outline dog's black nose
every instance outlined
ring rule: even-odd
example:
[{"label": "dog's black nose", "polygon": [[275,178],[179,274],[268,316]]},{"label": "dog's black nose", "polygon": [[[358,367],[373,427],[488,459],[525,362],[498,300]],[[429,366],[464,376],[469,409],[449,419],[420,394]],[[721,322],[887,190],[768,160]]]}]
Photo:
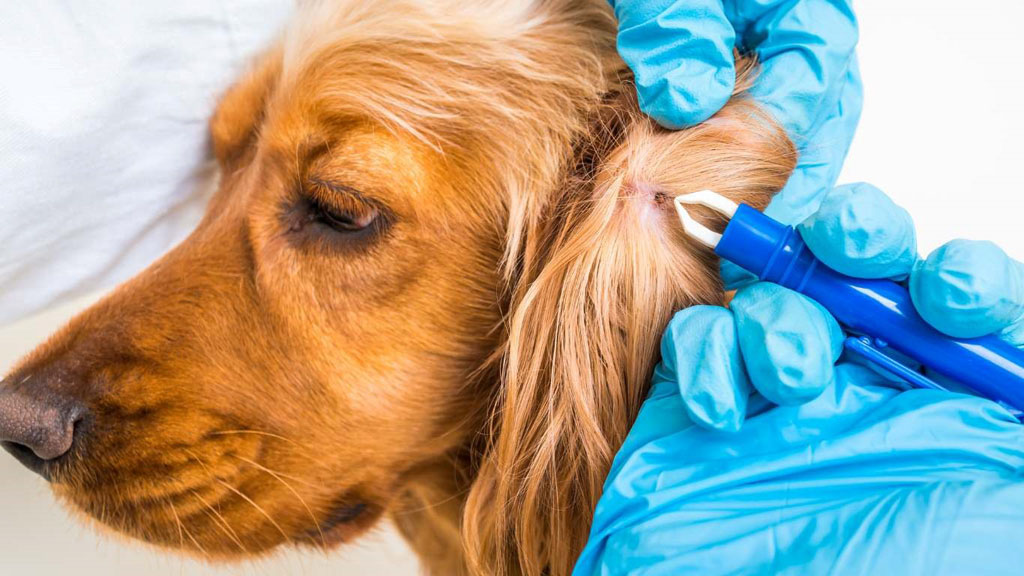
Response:
[{"label": "dog's black nose", "polygon": [[6,383],[0,383],[0,445],[27,467],[49,479],[49,464],[71,451],[75,438],[75,430],[85,417],[87,408],[79,402],[69,398],[59,397],[46,389],[36,390],[31,387],[10,385]]}]

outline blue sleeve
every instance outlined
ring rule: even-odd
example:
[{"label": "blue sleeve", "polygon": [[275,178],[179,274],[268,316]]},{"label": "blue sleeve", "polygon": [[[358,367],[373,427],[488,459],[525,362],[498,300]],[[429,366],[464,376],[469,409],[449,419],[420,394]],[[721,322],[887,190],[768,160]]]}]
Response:
[{"label": "blue sleeve", "polygon": [[575,575],[620,574],[675,575],[693,573],[742,574],[1006,574],[1017,571],[1024,561],[1018,535],[1024,528],[1024,486],[1018,474],[1024,464],[1024,428],[998,405],[978,398],[928,390],[901,391],[884,385],[872,372],[855,364],[838,365],[833,385],[814,401],[800,406],[771,406],[760,397],[751,397],[751,413],[741,435],[695,427],[687,418],[675,385],[659,369],[652,391],[613,465],[595,515],[590,541],[577,563]]}]

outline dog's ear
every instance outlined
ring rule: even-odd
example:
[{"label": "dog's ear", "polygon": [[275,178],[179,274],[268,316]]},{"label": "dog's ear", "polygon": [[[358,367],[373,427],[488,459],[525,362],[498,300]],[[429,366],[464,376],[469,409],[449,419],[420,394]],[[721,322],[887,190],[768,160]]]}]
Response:
[{"label": "dog's ear", "polygon": [[707,188],[761,208],[785,183],[796,162],[793,148],[781,129],[753,103],[739,97],[704,125],[677,132],[668,132],[630,111],[617,144],[598,164],[589,181],[570,186],[555,203],[541,237],[540,262],[534,271],[525,271],[513,299],[505,361],[490,444],[468,502],[465,529],[468,550],[478,572],[491,574],[568,575],[588,536],[592,515],[613,457],[627,435],[645,397],[658,352],[658,342],[673,312],[700,303],[721,304],[723,297],[714,257],[683,237],[671,203],[675,195]]},{"label": "dog's ear", "polygon": [[265,116],[264,112],[271,94],[279,79],[282,67],[282,48],[276,47],[257,60],[249,71],[225,93],[218,105],[210,121],[210,130],[214,153],[222,168],[227,167],[245,151],[253,141],[259,126]]}]

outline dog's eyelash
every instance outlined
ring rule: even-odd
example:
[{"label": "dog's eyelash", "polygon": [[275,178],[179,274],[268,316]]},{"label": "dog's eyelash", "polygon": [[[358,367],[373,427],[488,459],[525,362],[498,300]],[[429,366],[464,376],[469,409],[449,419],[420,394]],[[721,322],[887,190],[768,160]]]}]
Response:
[{"label": "dog's eyelash", "polygon": [[380,203],[366,197],[356,189],[316,178],[305,178],[297,188],[295,199],[283,213],[287,229],[295,240],[325,242],[322,246],[338,244],[346,248],[367,243],[380,236],[387,227],[389,220],[387,211]]},{"label": "dog's eyelash", "polygon": [[346,185],[332,182],[317,178],[309,178],[305,187],[305,194],[324,205],[328,207],[338,207],[338,209],[357,213],[375,211],[381,213],[387,212],[381,203],[369,197],[357,189]]},{"label": "dog's eyelash", "polygon": [[317,221],[328,226],[338,232],[347,233],[359,232],[373,225],[379,214],[376,208],[370,207],[365,207],[358,210],[337,209],[326,205],[315,198],[310,198],[311,214]]},{"label": "dog's eyelash", "polygon": [[342,184],[327,181],[320,178],[312,177],[307,180],[316,193],[325,191],[340,195],[352,197],[360,201],[369,203],[365,195],[355,188]]}]

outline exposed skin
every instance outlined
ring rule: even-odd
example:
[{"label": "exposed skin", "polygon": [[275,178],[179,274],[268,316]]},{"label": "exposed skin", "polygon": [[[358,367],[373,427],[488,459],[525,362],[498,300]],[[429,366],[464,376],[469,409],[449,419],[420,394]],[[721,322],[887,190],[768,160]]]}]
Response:
[{"label": "exposed skin", "polygon": [[[681,239],[667,198],[672,191],[710,187],[761,206],[785,181],[794,160],[787,140],[739,103],[698,132],[658,133],[619,92],[628,78],[614,51],[614,25],[604,1],[547,3],[545,9],[569,18],[531,27],[518,48],[502,38],[447,38],[421,54],[414,32],[407,51],[393,42],[357,44],[343,30],[316,48],[279,43],[224,97],[210,125],[222,180],[198,229],[176,249],[78,317],[18,365],[3,385],[79,398],[89,409],[71,452],[50,466],[55,492],[69,506],[126,535],[215,560],[254,556],[288,543],[330,547],[353,539],[389,514],[432,574],[566,572],[586,532],[601,480],[643,397],[661,329],[677,307],[722,299],[712,260]],[[565,341],[602,350],[604,367],[567,384],[548,372]],[[596,251],[577,303],[558,293],[561,275],[547,263],[584,261],[583,256],[561,256],[592,247]],[[357,32],[374,23],[376,4],[338,2],[337,19],[355,19]],[[593,391],[593,406],[552,409],[560,400],[542,396],[555,389]],[[567,490],[571,506],[519,501],[538,481],[545,489]],[[539,551],[554,517],[572,530],[557,554]],[[562,327],[561,312],[571,306],[589,319],[581,334]],[[380,55],[416,71],[408,77],[372,68]],[[525,523],[531,535],[487,515],[496,508]],[[423,38],[474,28],[447,19]],[[442,85],[434,119],[422,109],[434,84]],[[557,472],[539,480],[523,472],[540,453],[553,460],[533,463],[533,468]],[[520,380],[537,388],[536,398],[514,399]],[[466,50],[439,62],[432,51],[464,44]],[[680,164],[654,160],[650,149],[670,149]],[[422,13],[409,13],[407,29],[430,27]],[[393,6],[381,6],[395,30],[405,30]],[[614,211],[597,225],[600,193]],[[529,286],[547,283],[554,295],[529,296]],[[572,241],[572,232],[594,228],[590,242]],[[664,183],[638,164],[669,170]],[[595,436],[577,436],[589,417]],[[512,55],[486,60],[487,49]],[[483,63],[458,68],[479,53]],[[414,93],[404,101],[394,91],[408,88]],[[513,552],[494,544],[508,539]]]}]

